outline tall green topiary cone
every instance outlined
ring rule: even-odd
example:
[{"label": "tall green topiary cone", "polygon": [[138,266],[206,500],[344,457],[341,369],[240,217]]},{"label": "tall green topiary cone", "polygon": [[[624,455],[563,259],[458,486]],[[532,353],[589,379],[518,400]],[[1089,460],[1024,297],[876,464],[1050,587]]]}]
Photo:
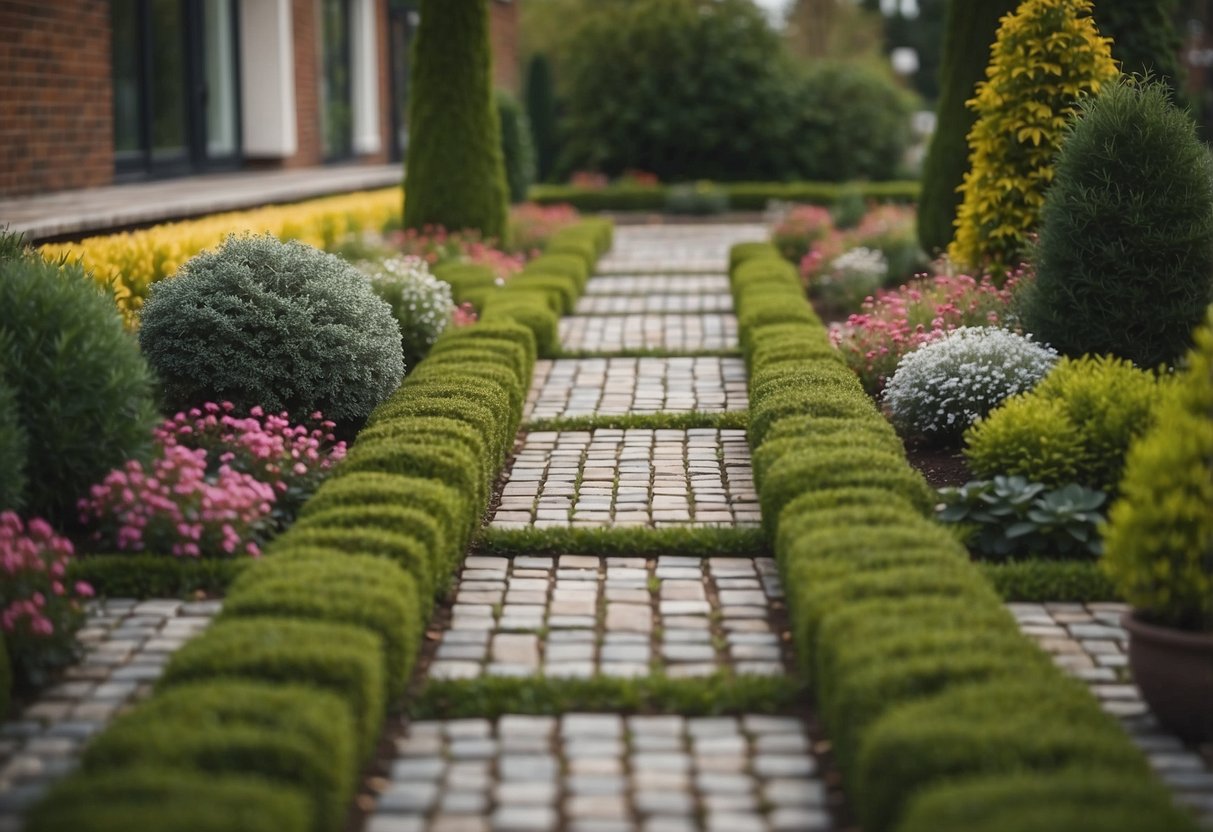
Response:
[{"label": "tall green topiary cone", "polygon": [[544,183],[552,173],[559,150],[558,144],[556,103],[549,61],[546,55],[537,54],[529,61],[525,85],[525,104],[530,123],[534,148],[536,156],[537,180]]},{"label": "tall green topiary cone", "polygon": [[499,119],[503,157],[510,202],[517,203],[525,201],[530,186],[535,178],[535,154],[531,129],[528,117],[518,101],[506,90],[496,90],[496,105]]},{"label": "tall green topiary cone", "polygon": [[1122,72],[1130,74],[1150,74],[1163,80],[1175,91],[1179,89],[1183,74],[1179,58],[1182,41],[1175,24],[1178,0],[1097,0],[1095,7],[1095,18],[1102,34],[1112,39],[1113,57],[1120,62]]},{"label": "tall green topiary cone", "polygon": [[477,228],[485,237],[501,238],[506,230],[507,190],[500,140],[500,128],[492,89],[487,0],[422,0],[413,59],[413,82],[409,119],[411,133],[406,166],[404,223],[408,229],[438,224],[452,230]]},{"label": "tall green topiary cone", "polygon": [[923,250],[932,255],[946,248],[953,235],[953,224],[960,199],[959,188],[968,169],[968,152],[966,137],[975,122],[976,114],[965,105],[974,96],[976,84],[984,78],[999,19],[1016,8],[1016,0],[951,0],[948,5],[939,83],[940,91],[936,112],[937,121],[924,164],[917,222],[919,240]]},{"label": "tall green topiary cone", "polygon": [[1168,88],[1159,82],[1129,78],[1084,101],[1057,160],[1055,179],[1042,208],[1036,284],[1024,301],[1023,324],[1043,341],[1068,354],[1112,353],[1146,367],[1175,362],[1191,344],[1192,334],[1213,298],[1213,166],[1206,148],[1197,138],[1191,117],[1170,103]]}]

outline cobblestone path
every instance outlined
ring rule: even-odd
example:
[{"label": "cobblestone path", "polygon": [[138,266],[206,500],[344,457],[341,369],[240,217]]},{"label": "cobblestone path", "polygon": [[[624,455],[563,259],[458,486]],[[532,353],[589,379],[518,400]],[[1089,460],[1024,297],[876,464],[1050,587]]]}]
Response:
[{"label": "cobblestone path", "polygon": [[89,604],[85,626],[77,633],[85,652],[81,662],[65,671],[61,682],[42,692],[38,699],[24,707],[15,719],[0,724],[0,832],[15,832],[21,828],[20,812],[43,794],[50,785],[75,767],[84,743],[120,713],[148,696],[172,653],[207,627],[222,605],[218,602],[187,603],[174,599],[142,601],[111,599]]},{"label": "cobblestone path", "polygon": [[[581,712],[575,708],[558,716],[505,715],[497,718],[417,721],[403,725],[395,759],[366,832],[549,830],[596,832],[724,830],[735,832],[833,830],[822,771],[805,725],[797,715],[768,714],[698,717],[675,713],[632,715]],[[467,558],[428,669],[429,679],[457,684],[497,677],[546,681],[662,677],[694,684],[707,677],[780,677],[790,672],[791,658],[775,561],[765,556],[690,557],[639,552],[617,556],[557,554]],[[525,420],[743,411],[747,407],[744,363],[737,357],[694,353],[737,349],[737,330],[724,269],[731,244],[766,236],[762,226],[623,227],[574,315],[561,322],[564,349],[602,356],[539,362]],[[753,527],[760,519],[744,430],[710,428],[528,430],[526,423],[489,528],[508,530]],[[650,349],[674,353],[658,357],[612,357],[610,353]]]}]

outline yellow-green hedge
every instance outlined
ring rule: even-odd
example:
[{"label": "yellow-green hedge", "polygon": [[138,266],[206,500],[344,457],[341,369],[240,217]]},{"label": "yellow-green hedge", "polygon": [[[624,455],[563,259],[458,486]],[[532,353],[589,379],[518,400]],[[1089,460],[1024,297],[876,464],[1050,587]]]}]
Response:
[{"label": "yellow-green hedge", "polygon": [[51,261],[61,258],[80,259],[97,280],[111,289],[125,318],[130,322],[141,307],[153,282],[174,274],[181,265],[201,251],[219,244],[229,235],[240,233],[269,233],[282,239],[295,239],[320,248],[328,248],[347,234],[365,229],[380,229],[400,219],[404,197],[398,186],[379,190],[321,198],[295,204],[275,205],[154,226],[148,229],[94,237],[73,243],[49,244],[41,247],[42,255]]}]

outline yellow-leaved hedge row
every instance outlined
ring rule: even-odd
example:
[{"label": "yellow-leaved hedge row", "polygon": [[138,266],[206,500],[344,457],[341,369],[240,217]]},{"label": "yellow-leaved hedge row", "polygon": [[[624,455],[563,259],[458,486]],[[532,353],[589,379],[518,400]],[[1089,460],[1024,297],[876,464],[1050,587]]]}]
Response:
[{"label": "yellow-leaved hedge row", "polygon": [[126,321],[131,323],[146,299],[151,283],[173,275],[181,265],[203,250],[219,245],[228,235],[244,233],[269,233],[281,239],[294,239],[321,248],[330,248],[346,234],[368,229],[379,230],[401,218],[404,194],[399,186],[385,189],[320,198],[294,204],[274,205],[249,210],[216,214],[196,219],[158,225],[146,229],[94,237],[77,242],[42,245],[40,251],[46,259],[80,259],[97,280],[111,290]]}]

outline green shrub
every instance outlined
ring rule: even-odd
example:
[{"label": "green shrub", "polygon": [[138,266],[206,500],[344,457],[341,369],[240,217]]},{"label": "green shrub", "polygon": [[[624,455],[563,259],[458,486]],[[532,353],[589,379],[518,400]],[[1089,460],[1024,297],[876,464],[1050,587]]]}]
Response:
[{"label": "green shrub", "polygon": [[867,487],[884,488],[907,499],[924,513],[931,511],[935,500],[934,492],[917,471],[908,467],[904,455],[868,448],[834,448],[817,450],[804,448],[774,461],[766,472],[760,497],[765,527],[772,532],[776,529],[783,509],[791,500],[803,493],[823,489],[847,487]]},{"label": "green shrub", "polygon": [[565,276],[573,280],[580,291],[585,288],[595,261],[587,261],[584,254],[564,253],[544,253],[530,261],[524,270],[524,274],[548,274]]},{"label": "green shrub", "polygon": [[284,242],[267,235],[229,238],[219,249],[202,253],[185,264],[175,278],[154,284],[142,315],[140,343],[163,384],[168,406],[182,409],[209,401],[232,401],[241,411],[260,405],[270,412],[285,410],[298,416],[320,411],[337,422],[358,423],[399,385],[404,371],[399,327],[388,305],[375,296],[364,276],[341,259],[296,242]]},{"label": "green shrub", "polygon": [[967,137],[976,119],[976,113],[965,105],[974,95],[976,85],[983,80],[1000,19],[1018,6],[1018,0],[972,0],[962,3],[948,3],[942,47],[939,96],[936,107],[936,123],[923,165],[921,194],[917,208],[917,228],[920,245],[932,257],[945,250],[953,236],[955,219],[960,200],[959,188],[968,169]]},{"label": "green shrub", "polygon": [[768,431],[777,423],[787,417],[806,416],[817,418],[851,418],[855,419],[874,418],[875,413],[871,402],[855,382],[855,391],[832,389],[817,391],[794,390],[783,391],[751,403],[750,420],[748,434],[752,448],[763,444]]},{"label": "green shrub", "polygon": [[1003,679],[959,686],[926,700],[902,705],[886,713],[870,727],[862,745],[853,784],[864,829],[876,832],[893,829],[905,810],[909,798],[916,792],[961,776],[1055,772],[1074,767],[1121,772],[1145,779],[1149,773],[1143,757],[1111,717],[1101,712],[1085,685],[1053,673],[1048,677],[1018,681]]},{"label": "green shrub", "polygon": [[[533,334],[528,328],[520,324],[507,321],[502,321],[487,323],[482,321],[473,326],[449,329],[439,341],[435,348],[449,348],[453,344],[473,343],[477,346],[483,346],[500,349],[495,342],[508,341],[524,349],[526,357],[525,367],[528,383],[531,368],[536,360],[537,352]],[[481,345],[482,340],[491,343]]]},{"label": "green shrub", "polygon": [[729,209],[728,193],[711,181],[697,181],[699,182],[674,184],[667,187],[664,211],[668,214],[702,216],[723,213]]},{"label": "green shrub", "polygon": [[1057,486],[1072,482],[1111,492],[1116,490],[1130,442],[1154,424],[1154,404],[1160,394],[1160,383],[1153,374],[1133,367],[1127,361],[1101,357],[1087,357],[1062,360],[1031,392],[1012,397],[965,433],[965,455],[974,474],[984,478],[1000,474],[1019,475],[1032,481]]},{"label": "green shrub", "polygon": [[798,175],[811,180],[841,182],[856,180],[888,180],[894,177],[911,142],[910,116],[914,108],[914,100],[889,72],[859,62],[813,61],[808,67],[795,89],[794,169]]},{"label": "green shrub", "polygon": [[405,447],[392,443],[378,442],[360,446],[356,454],[352,452],[342,464],[341,472],[374,472],[437,480],[451,487],[467,499],[471,510],[478,516],[487,504],[488,485],[483,476],[483,463],[469,452],[458,446]]},{"label": "green shrub", "polygon": [[375,421],[369,427],[368,444],[382,445],[383,441],[406,429],[415,420],[440,420],[444,423],[461,423],[474,429],[478,440],[474,447],[469,441],[469,437],[452,437],[452,441],[472,453],[482,473],[500,457],[501,447],[500,427],[506,417],[488,406],[471,391],[463,390],[467,395],[442,396],[421,388],[416,395],[401,397],[380,408],[373,417]]},{"label": "green shrub", "polygon": [[1024,300],[1023,321],[1029,330],[1065,354],[1106,353],[1124,357],[1145,368],[1176,361],[1185,352],[1213,297],[1213,164],[1206,146],[1197,137],[1191,116],[1170,103],[1168,89],[1160,83],[1129,78],[1080,103],[1079,114],[1057,157],[1055,179],[1042,208],[1036,280]]},{"label": "green shrub", "polygon": [[308,529],[358,529],[370,527],[414,537],[435,557],[432,565],[435,571],[448,567],[447,553],[451,550],[443,526],[439,519],[423,508],[389,503],[366,503],[359,505],[348,505],[312,512],[295,523],[293,528]]},{"label": "green shrub", "polygon": [[420,22],[413,47],[408,121],[410,136],[405,174],[404,226],[413,229],[435,224],[451,230],[478,229],[485,237],[501,239],[506,232],[508,190],[503,162],[500,122],[494,109],[489,38],[489,4],[480,2],[453,4],[439,0],[421,0]]},{"label": "green shrub", "polygon": [[548,57],[540,52],[532,56],[528,64],[525,85],[525,96],[526,110],[532,130],[536,161],[537,181],[547,181],[553,172],[559,147],[555,92]]},{"label": "green shrub", "polygon": [[502,321],[513,321],[527,326],[533,333],[538,351],[541,356],[551,356],[556,354],[560,345],[558,325],[560,315],[550,307],[544,294],[531,292],[519,292],[499,295],[492,300],[483,311],[482,320],[489,323],[496,323]]},{"label": "green shrub", "polygon": [[294,527],[278,537],[267,551],[273,553],[284,547],[315,547],[331,549],[350,554],[370,555],[392,561],[413,577],[417,584],[418,598],[428,612],[437,582],[435,563],[440,561],[439,555],[427,549],[422,540],[411,532],[391,531],[375,527],[354,528],[306,526]]},{"label": "green shrub", "polygon": [[[567,235],[553,236],[544,249],[545,253],[540,257],[569,257],[576,258],[585,264],[588,271],[592,272],[600,254],[598,247],[594,239],[588,235]],[[524,271],[537,271],[543,267],[542,263],[539,267],[532,269],[524,269]]]},{"label": "green shrub", "polygon": [[557,299],[557,310],[562,314],[567,315],[573,312],[577,299],[580,294],[580,289],[573,279],[562,275],[525,272],[513,278],[508,285],[508,290],[536,291],[545,293]]},{"label": "green shrub", "polygon": [[185,683],[230,679],[306,685],[337,694],[348,707],[357,727],[359,760],[364,760],[375,746],[385,710],[384,691],[384,640],[362,628],[343,624],[259,617],[254,619],[217,621],[206,633],[183,646],[170,660],[156,689],[163,692]]},{"label": "green shrub", "polygon": [[11,695],[13,684],[13,676],[12,669],[8,655],[2,638],[0,640],[0,718],[6,718],[11,704]]},{"label": "green shrub", "polygon": [[1028,772],[1015,775],[966,779],[925,789],[910,802],[898,832],[1055,832],[1059,830],[1099,830],[1103,832],[1137,832],[1154,829],[1176,832],[1196,832],[1191,815],[1174,804],[1170,791],[1152,778],[1144,779],[1124,773],[1079,769],[1041,774]]},{"label": "green shrub", "polygon": [[408,507],[415,507],[430,515],[440,524],[450,557],[461,554],[473,521],[466,497],[448,485],[437,480],[370,472],[343,472],[342,476],[328,479],[306,504],[300,514],[300,519],[339,508],[382,505]]},{"label": "green shrub", "polygon": [[191,772],[141,768],[116,771],[73,775],[58,783],[29,811],[23,828],[29,832],[113,832],[124,830],[147,832],[260,832],[307,832],[314,829],[307,794],[243,774],[236,776],[214,776]]},{"label": "green shrub", "polygon": [[[410,574],[380,558],[352,554],[345,557],[316,560],[279,560],[271,558],[244,573],[225,600],[223,619],[254,619],[264,615],[353,625],[382,637],[386,659],[385,698],[391,703],[403,696],[416,658],[422,627],[420,610],[428,605],[418,597],[417,584]],[[322,518],[336,513],[329,512],[315,517]]]},{"label": "green shrub", "polygon": [[289,786],[313,798],[316,832],[340,827],[355,787],[356,758],[354,724],[346,705],[333,694],[299,686],[223,681],[184,685],[156,697],[117,720],[87,746],[81,762],[84,771],[97,774],[145,766],[218,775],[252,775]]},{"label": "green shrub", "polygon": [[1181,58],[1183,43],[1177,24],[1180,20],[1178,0],[1100,0],[1095,10],[1095,18],[1102,34],[1111,39],[1112,54],[1125,74],[1150,74],[1164,81],[1174,90],[1181,89],[1184,73]]},{"label": "green shrub", "polygon": [[1120,597],[1097,563],[1029,559],[1002,563],[982,563],[979,568],[1006,602],[1064,602],[1087,603],[1119,600]]},{"label": "green shrub", "polygon": [[755,242],[744,242],[735,244],[731,247],[729,255],[729,272],[732,276],[741,264],[751,260],[760,259],[769,260],[773,262],[780,262],[782,258],[777,247],[769,242]]},{"label": "green shrub", "polygon": [[389,305],[400,329],[405,370],[415,367],[424,359],[434,343],[450,322],[454,307],[450,285],[430,274],[423,259],[394,257],[375,263],[363,263],[358,267],[371,277],[371,287],[377,296]]},{"label": "green shrub", "polygon": [[[774,463],[786,455],[822,450],[847,449],[872,450],[902,455],[904,451],[900,442],[895,435],[891,437],[883,431],[867,431],[857,426],[854,430],[818,431],[806,436],[789,436],[775,438],[769,434],[767,440],[753,453],[752,464],[755,481],[761,490],[766,473]],[[782,427],[784,423],[792,420],[785,420],[778,425]],[[836,420],[820,420],[830,422]]]},{"label": "green shrub", "polygon": [[[792,134],[790,120],[793,71],[776,34],[758,9],[745,0],[729,0],[713,4],[709,15],[696,0],[641,0],[625,4],[595,4],[576,16],[565,63],[561,67],[562,81],[567,83],[564,142],[560,166],[564,171],[593,170],[615,175],[629,169],[650,171],[669,183],[702,179],[787,179],[792,175],[789,156],[799,137]],[[659,188],[633,188],[642,197],[656,192],[658,210],[664,197]]]},{"label": "green shrub", "polygon": [[1085,93],[1095,93],[1119,75],[1105,40],[1101,38],[1091,16],[1092,0],[1027,0],[1001,22],[991,53],[987,79],[981,82],[971,103],[978,117],[968,136],[970,168],[964,179],[955,236],[948,250],[951,260],[963,268],[980,269],[997,276],[1017,266],[1023,257],[1028,236],[1036,229],[1045,190],[1054,178],[1053,161],[1062,138],[1066,119],[1075,112],[1078,99]]},{"label": "green shrub", "polygon": [[454,302],[461,303],[468,301],[473,293],[498,286],[498,277],[491,267],[485,265],[459,262],[450,262],[433,267],[434,276],[450,285]]},{"label": "green shrub", "polygon": [[[786,509],[778,531],[776,550],[787,563],[802,558],[839,561],[856,570],[889,568],[893,566],[937,562],[943,559],[965,560],[967,556],[962,546],[942,528],[926,519],[905,499],[876,488],[856,487],[813,492],[793,500]],[[843,501],[849,493],[855,495],[854,499],[868,499],[868,495],[884,494],[883,503],[859,505]],[[843,525],[848,518],[853,522]]]},{"label": "green shrub", "polygon": [[522,387],[528,387],[531,371],[525,349],[509,341],[483,339],[478,342],[463,340],[450,340],[440,342],[440,348],[427,356],[427,367],[447,366],[451,369],[463,370],[470,366],[498,365],[509,368]]},{"label": "green shrub", "polygon": [[155,554],[138,554],[103,552],[75,558],[68,566],[68,580],[87,582],[98,595],[115,598],[138,598],[143,599],[190,596],[200,592],[210,595],[221,595],[237,575],[254,561],[248,558],[234,559],[164,557],[163,553]]},{"label": "green shrub", "polygon": [[513,204],[525,201],[528,191],[536,176],[536,155],[528,116],[514,96],[504,90],[499,89],[494,93],[500,132],[503,162],[509,198]]},{"label": "green shrub", "polygon": [[[135,342],[125,330],[112,300],[104,294],[78,264],[53,265],[30,253],[0,258],[0,371],[7,389],[7,426],[2,443],[11,449],[20,447],[20,435],[24,433],[27,459],[35,463],[25,468],[26,486],[18,492],[17,481],[7,479],[15,451],[8,451],[4,502],[15,501],[27,513],[62,523],[76,522],[76,501],[113,468],[149,450],[156,420],[151,376]],[[18,426],[11,425],[15,411]]]},{"label": "green shrub", "polygon": [[1156,426],[1134,442],[1129,453],[1122,497],[1110,510],[1110,522],[1105,532],[1107,551],[1103,563],[1106,573],[1133,607],[1158,623],[1205,632],[1213,632],[1213,511],[1213,405],[1213,310],[1206,326],[1199,329],[1187,364],[1159,410]]},{"label": "green shrub", "polygon": [[[458,445],[478,460],[483,475],[488,478],[495,462],[499,461],[498,446],[494,434],[486,439],[487,426],[470,424],[462,420],[440,416],[425,416],[419,409],[411,414],[412,418],[395,418],[379,421],[360,436],[360,441],[377,444],[396,442],[405,443],[419,441]],[[435,407],[435,411],[448,413],[452,410],[445,400],[442,409]]]},{"label": "green shrub", "polygon": [[854,381],[854,372],[833,357],[826,359],[774,362],[766,361],[752,373],[750,379],[750,395],[760,400],[785,390],[798,389],[808,391],[831,387],[842,390],[853,389]]},{"label": "green shrub", "polygon": [[29,437],[21,423],[15,392],[4,380],[4,371],[0,366],[0,510],[18,510],[22,507],[27,483],[26,471]]}]

